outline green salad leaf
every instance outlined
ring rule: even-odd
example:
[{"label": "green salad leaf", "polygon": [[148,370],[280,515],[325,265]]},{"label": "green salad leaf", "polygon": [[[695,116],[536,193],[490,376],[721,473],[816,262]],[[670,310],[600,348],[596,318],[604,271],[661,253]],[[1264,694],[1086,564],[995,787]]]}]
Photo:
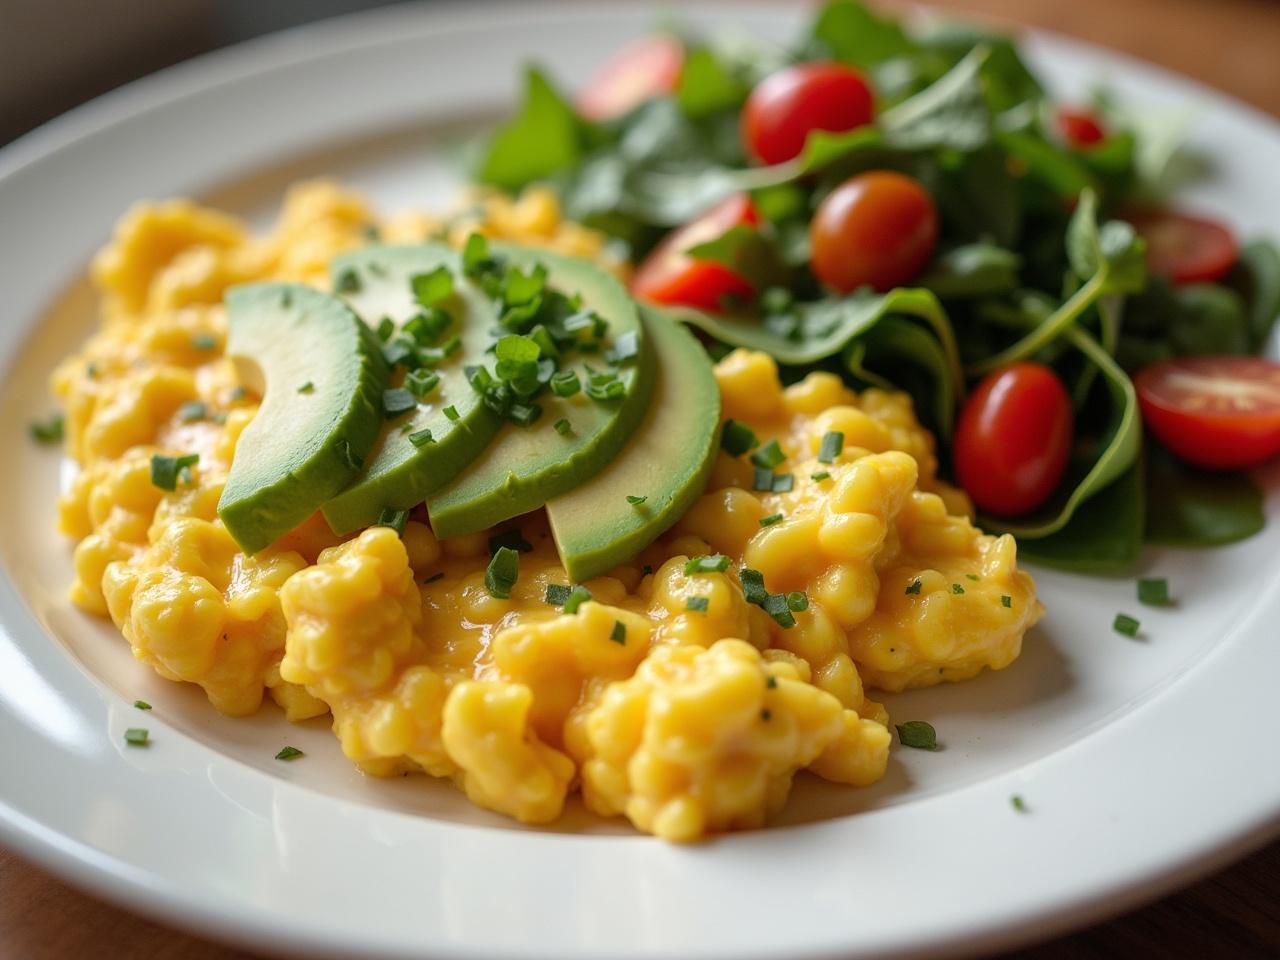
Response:
[{"label": "green salad leaf", "polygon": [[812,41],[815,56],[823,56],[861,67],[871,67],[893,58],[912,54],[917,47],[907,36],[901,25],[894,19],[879,16],[859,2],[838,2],[829,4],[820,12],[812,27]]},{"label": "green salad leaf", "polygon": [[1265,522],[1262,492],[1248,474],[1219,471],[1204,471],[1181,462],[1155,444],[1149,444],[1146,451],[1146,540],[1152,543],[1181,547],[1203,547],[1230,544],[1252,536],[1263,529]]},{"label": "green salad leaf", "polygon": [[1075,572],[1098,574],[1121,574],[1130,570],[1137,561],[1143,540],[1144,496],[1141,462],[1134,462],[1111,483],[1079,506],[1071,521],[1048,536],[1018,540],[1019,559]]},{"label": "green salad leaf", "polygon": [[1249,333],[1249,350],[1256,352],[1264,345],[1280,315],[1280,246],[1268,240],[1252,240],[1242,247],[1239,260],[1227,281],[1247,306]]},{"label": "green salad leaf", "polygon": [[1021,257],[1012,251],[988,242],[978,242],[954,247],[936,256],[931,266],[917,281],[918,285],[930,290],[941,299],[964,299],[990,296],[1012,292],[1018,285]]},{"label": "green salad leaf", "polygon": [[705,46],[697,46],[687,50],[676,95],[678,104],[686,116],[697,119],[709,116],[719,111],[731,109],[741,102],[746,93],[745,86],[711,49]]},{"label": "green salad leaf", "polygon": [[477,171],[478,180],[510,191],[576,166],[583,155],[585,142],[584,124],[572,107],[558,92],[543,72],[532,67],[526,71],[524,100],[516,115],[493,136]]}]

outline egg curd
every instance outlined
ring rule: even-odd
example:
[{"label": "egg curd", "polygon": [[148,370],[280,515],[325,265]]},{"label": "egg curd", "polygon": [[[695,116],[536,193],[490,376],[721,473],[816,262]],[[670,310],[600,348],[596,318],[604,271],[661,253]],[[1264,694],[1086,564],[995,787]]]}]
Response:
[{"label": "egg curd", "polygon": [[[250,715],[268,694],[294,722],[329,714],[345,755],[376,777],[415,772],[450,778],[477,804],[532,824],[555,820],[574,790],[590,809],[670,840],[690,841],[718,831],[759,826],[783,805],[797,770],[845,784],[870,785],[884,774],[891,740],[884,708],[864,695],[864,685],[890,691],[965,678],[1010,664],[1042,611],[1030,576],[1017,569],[1015,541],[975,530],[963,495],[937,479],[933,439],[917,422],[907,395],[876,390],[855,394],[826,372],[784,387],[769,356],[736,350],[715,367],[725,414],[780,445],[796,483],[788,493],[752,493],[752,465],[721,452],[707,491],[677,525],[631,563],[584,584],[592,598],[570,614],[547,602],[548,587],[569,586],[541,511],[502,526],[528,541],[509,600],[486,591],[487,533],[437,541],[419,510],[402,533],[376,526],[341,541],[318,515],[255,556],[244,555],[217,519],[218,500],[240,436],[261,399],[239,385],[222,348],[227,327],[221,294],[231,284],[267,279],[301,281],[327,289],[330,258],[377,235],[391,243],[443,236],[459,244],[471,231],[609,262],[603,236],[562,219],[553,194],[531,189],[517,200],[488,195],[451,221],[412,215],[380,223],[357,196],[319,181],[291,189],[276,229],[260,238],[231,216],[184,201],[142,204],[127,213],[92,268],[103,299],[101,329],[52,378],[65,405],[68,449],[82,469],[59,503],[59,528],[76,541],[71,599],[90,614],[109,615],[140,660],[168,679],[198,684],[225,715]],[[759,570],[771,592],[803,591],[808,600],[788,628],[743,595],[742,566]],[[149,459],[154,453],[200,456],[173,493],[152,485]],[[713,553],[732,558],[725,572],[686,572],[687,559]],[[818,461],[821,439],[831,430],[845,434],[844,449],[831,463]]]}]

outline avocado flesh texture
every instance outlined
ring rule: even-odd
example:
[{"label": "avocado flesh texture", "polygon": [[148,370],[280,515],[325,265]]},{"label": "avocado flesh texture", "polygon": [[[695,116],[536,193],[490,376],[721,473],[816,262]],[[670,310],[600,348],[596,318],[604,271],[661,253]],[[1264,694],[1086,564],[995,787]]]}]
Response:
[{"label": "avocado flesh texture", "polygon": [[233,464],[219,502],[218,514],[234,539],[248,554],[257,552],[300,524],[354,477],[382,428],[382,392],[388,384],[388,372],[376,337],[343,301],[303,285],[270,283],[234,287],[224,295],[228,311],[227,351],[245,383],[264,395],[260,409],[238,440]]},{"label": "avocado flesh texture", "polygon": [[[336,279],[354,271],[361,288],[343,295],[348,304],[372,327],[388,316],[398,328],[422,309],[413,296],[410,278],[446,265],[454,275],[454,296],[443,305],[456,320],[440,337],[441,343],[456,332],[462,339],[462,347],[434,369],[441,379],[435,389],[418,403],[417,409],[388,423],[371,450],[361,475],[323,507],[324,516],[336,534],[344,534],[376,523],[384,509],[407,510],[422,502],[429,494],[453,478],[492,442],[501,425],[500,417],[483,404],[464,376],[464,366],[493,360],[487,352],[498,317],[487,297],[463,276],[458,253],[443,245],[371,247],[336,258],[330,270]],[[415,448],[407,435],[428,428],[434,441]],[[444,415],[443,409],[452,404],[459,416],[455,422]]]},{"label": "avocado flesh texture", "polygon": [[[628,331],[636,331],[638,350],[636,358],[615,370],[626,387],[623,398],[597,402],[586,395],[584,361],[599,370],[607,366],[600,355],[569,354],[561,367],[575,369],[585,388],[573,397],[560,398],[548,391],[534,400],[544,409],[539,419],[529,428],[507,423],[480,456],[454,480],[426,500],[432,528],[440,538],[471,533],[535,509],[580,485],[605,467],[622,448],[646,412],[653,386],[653,355],[634,302],[614,277],[592,263],[544,251],[494,245],[493,251],[525,270],[541,262],[548,269],[547,283],[569,295],[581,294],[584,306],[597,312],[608,324],[607,342],[610,346]],[[562,417],[570,422],[572,432],[562,437],[553,427]]]},{"label": "avocado flesh texture", "polygon": [[[546,503],[552,533],[568,576],[577,583],[602,574],[633,558],[681,518],[703,492],[715,462],[721,398],[707,353],[687,330],[656,311],[642,308],[642,315],[656,358],[656,381],[647,414],[622,451],[601,472],[573,490]],[[647,497],[642,505],[628,503],[627,495]]]}]

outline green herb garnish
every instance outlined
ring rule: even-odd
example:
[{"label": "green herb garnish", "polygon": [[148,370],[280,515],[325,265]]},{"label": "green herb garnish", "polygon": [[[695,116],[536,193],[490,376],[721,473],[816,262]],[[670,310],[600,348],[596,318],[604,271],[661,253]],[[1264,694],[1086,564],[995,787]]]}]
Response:
[{"label": "green herb garnish", "polygon": [[774,620],[781,628],[788,629],[794,627],[796,622],[786,596],[782,594],[775,594],[771,593],[765,599],[761,606]]},{"label": "green herb garnish", "polygon": [[731,456],[739,457],[758,446],[758,440],[755,434],[748,426],[732,419],[727,419],[723,425],[721,437],[721,448]]},{"label": "green herb garnish", "polygon": [[902,724],[895,725],[901,743],[905,746],[917,749],[936,751],[938,748],[936,732],[932,725],[924,721],[908,721]]},{"label": "green herb garnish", "polygon": [[152,710],[152,705],[145,701],[141,700],[135,700],[133,705],[137,709],[145,711],[149,711]]},{"label": "green herb garnish", "polygon": [[556,584],[548,584],[545,591],[544,602],[553,606],[562,606],[566,604],[570,597],[571,593],[571,589],[568,585]]},{"label": "green herb garnish", "polygon": [[730,564],[730,558],[724,555],[704,556],[689,558],[684,565],[684,575],[692,575],[698,573],[721,573],[727,570]]},{"label": "green herb garnish", "polygon": [[409,516],[409,510],[399,510],[387,507],[383,509],[374,525],[392,528],[398,535],[403,535]]},{"label": "green herb garnish", "polygon": [[592,595],[586,588],[579,585],[575,585],[564,603],[563,610],[565,614],[576,614],[580,606],[584,603],[592,599]]},{"label": "green herb garnish", "polygon": [[808,608],[809,602],[806,594],[801,591],[793,591],[786,594],[786,601],[789,608],[792,612],[803,612]]},{"label": "green herb garnish", "polygon": [[389,420],[400,416],[417,408],[417,400],[411,392],[402,388],[384,389],[382,399],[385,418]]},{"label": "green herb garnish", "polygon": [[508,599],[518,578],[519,555],[516,550],[504,546],[499,548],[494,554],[485,572],[485,586],[492,597],[499,599]]},{"label": "green herb garnish", "polygon": [[446,418],[455,422],[461,418],[455,406],[449,405],[444,407],[442,411]]},{"label": "green herb garnish", "polygon": [[817,457],[819,462],[827,464],[833,463],[843,450],[845,437],[842,432],[832,431],[824,434]]},{"label": "green herb garnish", "polygon": [[1140,578],[1137,582],[1137,594],[1139,602],[1145,605],[1154,606],[1168,606],[1171,602],[1167,578]]},{"label": "green herb garnish", "polygon": [[206,419],[207,415],[207,409],[205,404],[201,401],[189,401],[183,404],[178,408],[177,415],[181,423],[191,423],[200,421]]},{"label": "green herb garnish", "polygon": [[1017,811],[1024,814],[1028,809],[1023,797],[1019,794],[1013,794],[1010,798],[1011,806]]},{"label": "green herb garnish", "polygon": [[191,342],[194,349],[204,352],[216,349],[218,344],[217,338],[213,335],[208,333],[198,333],[192,337]]},{"label": "green herb garnish", "polygon": [[191,470],[199,461],[199,454],[191,454],[178,457],[171,457],[157,454],[151,457],[151,482],[160,489],[172,492],[176,490],[179,477],[189,482]]},{"label": "green herb garnish", "polygon": [[609,639],[616,643],[625,645],[626,639],[626,626],[620,621],[615,620],[614,625],[609,635]]},{"label": "green herb garnish", "polygon": [[581,389],[581,383],[576,370],[562,370],[553,374],[549,382],[550,389],[556,397],[566,398],[576,395]]},{"label": "green herb garnish", "polygon": [[292,746],[285,746],[275,755],[275,759],[281,761],[290,761],[300,757],[304,756],[304,752],[299,749]]},{"label": "green herb garnish", "polygon": [[956,595],[960,595],[966,592],[964,588],[961,584],[957,583],[953,583],[951,589],[952,594]]},{"label": "green herb garnish", "polygon": [[1002,606],[1006,608],[1012,608],[1012,600],[1011,596],[1007,595],[1002,595],[1001,600]]},{"label": "green herb garnish", "polygon": [[922,578],[917,577],[909,583],[905,590],[905,595],[917,595],[921,593],[922,585]]},{"label": "green herb garnish", "polygon": [[816,482],[820,482],[826,480],[830,477],[830,472],[824,470],[813,473],[810,478]]},{"label": "green herb garnish", "polygon": [[149,743],[149,731],[144,728],[127,728],[123,737],[127,745],[134,746],[147,746]]},{"label": "green herb garnish", "polygon": [[442,265],[428,273],[415,275],[409,280],[415,300],[424,307],[434,307],[451,296],[454,291],[453,275],[447,267]]},{"label": "green herb garnish", "polygon": [[55,444],[61,442],[64,437],[65,425],[64,416],[60,413],[55,413],[46,421],[42,423],[37,421],[31,423],[28,428],[29,434],[36,442],[43,444]]},{"label": "green herb garnish", "polygon": [[338,294],[349,294],[359,292],[362,288],[362,281],[357,271],[353,268],[346,268],[336,277],[334,289]]},{"label": "green herb garnish", "polygon": [[768,595],[764,582],[763,574],[758,570],[744,567],[740,572],[740,579],[747,602],[758,605],[762,605]]},{"label": "green herb garnish", "polygon": [[786,456],[776,440],[770,440],[751,454],[750,461],[758,467],[772,472],[773,468],[785,461]]},{"label": "green herb garnish", "polygon": [[1118,613],[1113,622],[1113,628],[1116,632],[1128,637],[1133,638],[1138,635],[1140,628],[1140,621],[1124,613]]},{"label": "green herb garnish", "polygon": [[780,522],[784,519],[784,515],[781,513],[777,513],[764,517],[760,519],[759,523],[761,527],[768,527]]},{"label": "green herb garnish", "polygon": [[517,527],[513,527],[492,536],[488,540],[488,548],[491,554],[496,554],[500,549],[505,548],[522,553],[527,553],[533,551],[533,545],[523,537],[521,530]]},{"label": "green herb garnish", "polygon": [[420,369],[412,372],[405,378],[404,387],[416,398],[420,400],[425,398],[435,390],[440,381],[439,375],[431,370]]},{"label": "green herb garnish", "polygon": [[567,436],[573,431],[570,422],[565,418],[560,418],[552,425],[557,433],[562,436]]},{"label": "green herb garnish", "polygon": [[633,506],[638,506],[644,504],[647,500],[647,496],[643,495],[627,495],[626,498],[627,502]]},{"label": "green herb garnish", "polygon": [[709,608],[709,598],[702,596],[687,597],[685,607],[686,611],[702,613],[706,613]]}]

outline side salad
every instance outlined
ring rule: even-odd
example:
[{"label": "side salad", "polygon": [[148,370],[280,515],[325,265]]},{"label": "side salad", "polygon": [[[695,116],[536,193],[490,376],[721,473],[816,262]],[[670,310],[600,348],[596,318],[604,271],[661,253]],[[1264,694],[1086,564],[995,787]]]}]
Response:
[{"label": "side salad", "polygon": [[528,69],[521,108],[476,154],[474,178],[509,192],[543,181],[559,191],[567,215],[610,234],[635,267],[632,293],[701,332],[712,353],[743,346],[770,352],[793,377],[819,366],[839,371],[851,384],[904,388],[939,437],[943,462],[975,502],[985,527],[1017,533],[1024,557],[1091,573],[1125,570],[1145,542],[1197,546],[1230,543],[1262,529],[1262,492],[1244,470],[1280,454],[1280,365],[1260,357],[1280,310],[1280,248],[1268,239],[1241,241],[1225,224],[1175,208],[1172,199],[1188,167],[1175,123],[1135,114],[1101,90],[1086,105],[1055,102],[1009,38],[953,24],[929,23],[912,30],[851,0],[825,5],[797,42],[785,47],[705,39],[668,29],[619,52],[573,101],[539,68]]}]

